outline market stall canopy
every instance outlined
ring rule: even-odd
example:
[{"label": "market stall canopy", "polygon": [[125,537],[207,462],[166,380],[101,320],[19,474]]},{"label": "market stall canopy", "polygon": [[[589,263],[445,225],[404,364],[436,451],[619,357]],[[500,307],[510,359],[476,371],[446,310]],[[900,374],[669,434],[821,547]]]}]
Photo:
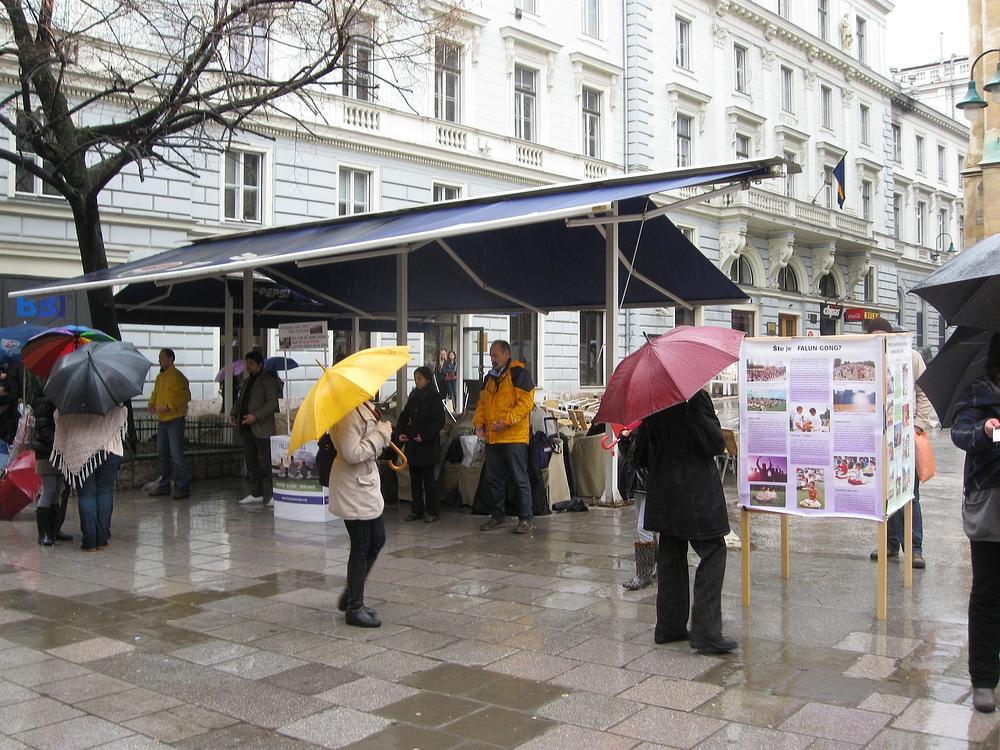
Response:
[{"label": "market stall canopy", "polygon": [[[546,311],[605,307],[604,240],[601,226],[569,227],[566,219],[607,215],[613,204],[620,214],[643,213],[657,208],[649,196],[672,190],[722,184],[744,185],[799,169],[779,157],[557,185],[269,229],[209,239],[75,278],[43,284],[20,294],[46,294],[144,282],[184,281],[253,268],[314,298],[363,313],[362,318],[395,312],[395,255],[408,253],[410,314],[473,311]],[[712,264],[666,217],[662,216],[621,224],[618,260],[633,273],[621,273],[619,296],[626,306],[666,306],[678,298],[689,304],[744,302],[747,296]]]}]

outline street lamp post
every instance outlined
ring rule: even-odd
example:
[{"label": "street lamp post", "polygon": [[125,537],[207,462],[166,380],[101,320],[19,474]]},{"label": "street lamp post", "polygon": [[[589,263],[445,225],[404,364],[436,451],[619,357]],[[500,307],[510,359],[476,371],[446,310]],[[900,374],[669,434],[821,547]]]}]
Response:
[{"label": "street lamp post", "polygon": [[[947,251],[944,251],[949,255],[954,255],[956,251],[952,237],[949,232],[941,232],[935,239],[935,244],[936,248],[939,248],[938,241],[943,237],[948,237],[949,241],[949,245]],[[940,249],[934,249],[936,250],[930,253],[930,257],[932,261],[937,261],[941,253]]]},{"label": "street lamp post", "polygon": [[[975,67],[985,55],[995,52],[1000,52],[1000,47],[983,51],[975,60],[970,67],[970,77],[966,97],[954,106],[962,111],[967,120],[974,123],[982,118],[982,111],[989,103],[979,94],[974,77]],[[990,94],[993,103],[1000,103],[1000,61],[998,61],[996,72],[992,80],[984,84],[984,91]]]}]

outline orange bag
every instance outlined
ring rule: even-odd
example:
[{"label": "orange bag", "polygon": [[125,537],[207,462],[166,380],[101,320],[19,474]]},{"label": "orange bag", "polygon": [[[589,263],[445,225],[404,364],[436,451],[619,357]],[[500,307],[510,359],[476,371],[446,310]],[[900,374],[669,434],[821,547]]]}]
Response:
[{"label": "orange bag", "polygon": [[921,483],[925,483],[934,477],[936,472],[936,464],[930,441],[925,432],[920,434],[915,434],[915,467],[917,477]]}]

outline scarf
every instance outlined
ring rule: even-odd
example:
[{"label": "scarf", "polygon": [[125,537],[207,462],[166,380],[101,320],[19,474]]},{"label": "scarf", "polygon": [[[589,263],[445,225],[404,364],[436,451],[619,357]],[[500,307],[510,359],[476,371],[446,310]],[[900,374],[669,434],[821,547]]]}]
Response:
[{"label": "scarf", "polygon": [[69,484],[78,487],[82,486],[90,476],[111,454],[124,455],[123,443],[127,424],[127,409],[123,406],[117,406],[106,415],[82,414],[60,414],[57,409],[54,414],[55,424],[55,435],[50,463],[61,473]]}]

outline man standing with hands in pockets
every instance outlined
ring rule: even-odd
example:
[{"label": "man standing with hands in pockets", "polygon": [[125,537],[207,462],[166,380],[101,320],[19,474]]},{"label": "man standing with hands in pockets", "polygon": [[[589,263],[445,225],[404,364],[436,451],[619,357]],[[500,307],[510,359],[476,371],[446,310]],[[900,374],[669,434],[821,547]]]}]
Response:
[{"label": "man standing with hands in pockets", "polygon": [[524,534],[531,531],[533,514],[532,496],[528,473],[528,444],[530,436],[529,416],[534,404],[534,384],[522,361],[512,361],[510,343],[499,339],[490,346],[492,368],[485,378],[473,420],[477,435],[486,441],[483,481],[494,503],[490,519],[480,527],[483,532],[505,527],[505,483],[508,475],[512,477],[517,487],[520,502],[519,519],[513,533]]},{"label": "man standing with hands in pockets", "polygon": [[279,408],[280,385],[276,377],[263,369],[263,357],[260,352],[251,351],[245,354],[244,360],[247,376],[238,399],[234,405],[230,417],[230,425],[238,425],[243,448],[248,480],[251,486],[249,494],[238,502],[242,505],[260,503],[267,507],[272,501],[272,478],[270,448],[270,437],[275,434],[275,414]]},{"label": "man standing with hands in pockets", "polygon": [[173,499],[183,499],[190,496],[190,482],[183,451],[186,416],[191,396],[188,379],[174,366],[175,354],[171,348],[160,349],[158,357],[160,369],[147,405],[148,411],[158,416],[157,435],[157,450],[160,472],[158,486],[147,494],[153,496],[171,494],[171,477],[174,483]]}]

